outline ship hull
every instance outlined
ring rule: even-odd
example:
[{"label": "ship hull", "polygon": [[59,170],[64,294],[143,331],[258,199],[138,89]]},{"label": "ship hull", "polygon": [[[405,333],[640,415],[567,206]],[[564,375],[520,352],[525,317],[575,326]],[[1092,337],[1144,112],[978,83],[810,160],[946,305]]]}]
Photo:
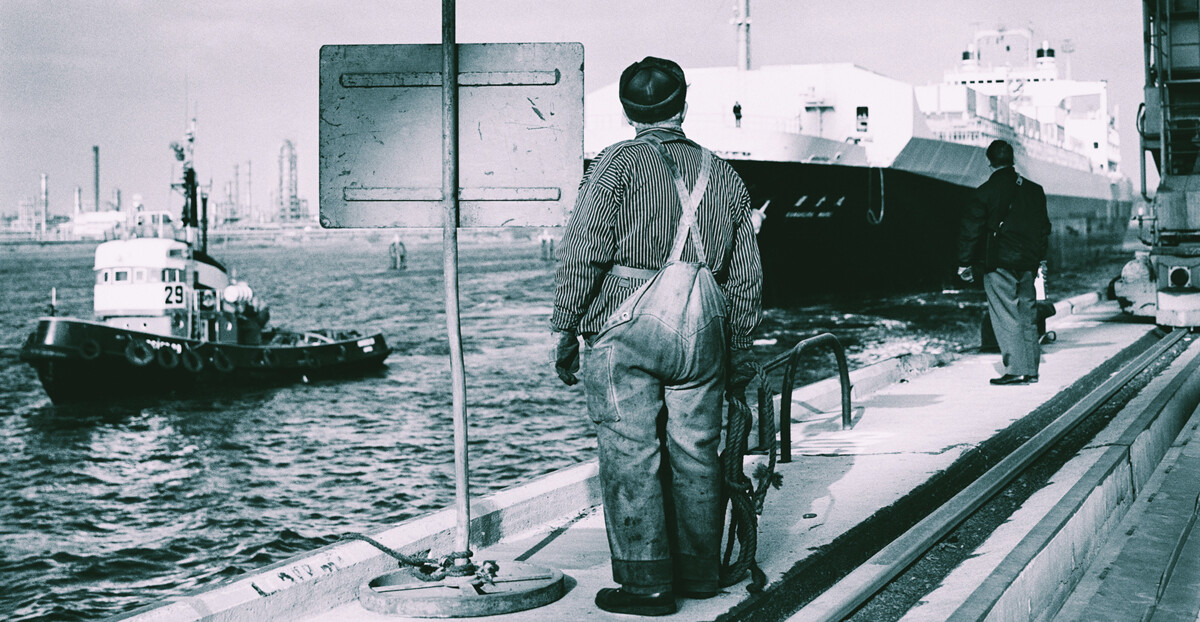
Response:
[{"label": "ship hull", "polygon": [[[975,187],[909,171],[895,169],[789,162],[730,161],[745,181],[755,206],[767,205],[758,239],[764,271],[764,303],[773,306],[795,304],[816,293],[881,293],[929,290],[961,285],[956,280],[956,253],[961,213]],[[1052,228],[1048,261],[1051,271],[1084,265],[1119,250],[1133,205],[1128,193],[1114,187],[1109,197],[1047,193],[1047,206]]]},{"label": "ship hull", "polygon": [[381,335],[362,336],[355,333],[345,333],[327,343],[304,343],[299,341],[291,345],[252,345],[220,344],[120,329],[95,322],[71,318],[43,318],[27,339],[21,352],[21,359],[35,369],[46,392],[54,403],[85,402],[177,394],[195,394],[217,389],[283,385],[299,381],[362,374],[379,369],[391,351]]}]

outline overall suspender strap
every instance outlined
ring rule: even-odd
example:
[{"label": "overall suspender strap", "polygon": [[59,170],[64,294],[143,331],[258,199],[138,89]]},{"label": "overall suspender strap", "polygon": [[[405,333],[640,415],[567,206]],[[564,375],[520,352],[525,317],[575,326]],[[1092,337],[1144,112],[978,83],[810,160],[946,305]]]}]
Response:
[{"label": "overall suspender strap", "polygon": [[706,257],[696,221],[697,210],[706,189],[711,174],[713,154],[710,150],[701,147],[702,153],[701,169],[694,188],[689,192],[676,163],[670,156],[657,136],[650,135],[639,138],[655,148],[672,176],[680,200],[682,212],[679,225],[677,229],[672,249],[667,261],[679,261],[689,232],[700,263],[707,264]]}]

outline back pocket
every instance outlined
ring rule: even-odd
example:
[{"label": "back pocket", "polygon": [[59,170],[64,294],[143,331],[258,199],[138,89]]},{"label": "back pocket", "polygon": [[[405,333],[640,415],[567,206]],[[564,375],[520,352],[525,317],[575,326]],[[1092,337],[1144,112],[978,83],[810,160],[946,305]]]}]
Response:
[{"label": "back pocket", "polygon": [[582,353],[581,374],[585,387],[588,415],[596,424],[620,420],[614,399],[614,389],[612,381],[612,364],[613,346],[603,346],[601,347],[588,347]]}]

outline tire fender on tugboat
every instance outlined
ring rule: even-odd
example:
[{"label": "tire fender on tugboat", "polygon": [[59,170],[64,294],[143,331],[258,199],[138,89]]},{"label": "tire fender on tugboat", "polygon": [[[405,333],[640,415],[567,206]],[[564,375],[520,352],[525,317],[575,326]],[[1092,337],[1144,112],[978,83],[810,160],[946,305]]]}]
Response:
[{"label": "tire fender on tugboat", "polygon": [[179,357],[180,363],[185,370],[191,373],[198,373],[203,370],[204,364],[203,358],[193,349],[185,345]]},{"label": "tire fender on tugboat", "polygon": [[214,347],[209,358],[215,370],[224,374],[231,373],[234,369],[234,365],[228,354],[222,349]]},{"label": "tire fender on tugboat", "polygon": [[158,348],[155,352],[155,357],[159,365],[165,369],[173,369],[179,365],[179,356],[173,348],[168,347]]},{"label": "tire fender on tugboat", "polygon": [[155,351],[149,344],[142,340],[134,339],[130,341],[125,350],[125,355],[128,361],[135,366],[139,367],[143,367],[151,363],[155,358]]},{"label": "tire fender on tugboat", "polygon": [[92,361],[98,359],[102,353],[102,349],[99,343],[94,339],[88,338],[81,343],[78,350],[81,357],[82,358],[87,361]]}]

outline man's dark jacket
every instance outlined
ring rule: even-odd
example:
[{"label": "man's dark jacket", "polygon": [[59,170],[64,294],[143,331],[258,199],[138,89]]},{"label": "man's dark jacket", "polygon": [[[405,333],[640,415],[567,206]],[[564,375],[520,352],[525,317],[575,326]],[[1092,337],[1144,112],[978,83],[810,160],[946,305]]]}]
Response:
[{"label": "man's dark jacket", "polygon": [[1012,166],[995,170],[990,178],[975,191],[962,216],[958,253],[958,266],[982,265],[986,271],[1002,268],[1018,272],[1036,270],[1040,262],[1046,258],[1051,225],[1047,213],[1045,194],[1040,185],[1018,175]]}]

